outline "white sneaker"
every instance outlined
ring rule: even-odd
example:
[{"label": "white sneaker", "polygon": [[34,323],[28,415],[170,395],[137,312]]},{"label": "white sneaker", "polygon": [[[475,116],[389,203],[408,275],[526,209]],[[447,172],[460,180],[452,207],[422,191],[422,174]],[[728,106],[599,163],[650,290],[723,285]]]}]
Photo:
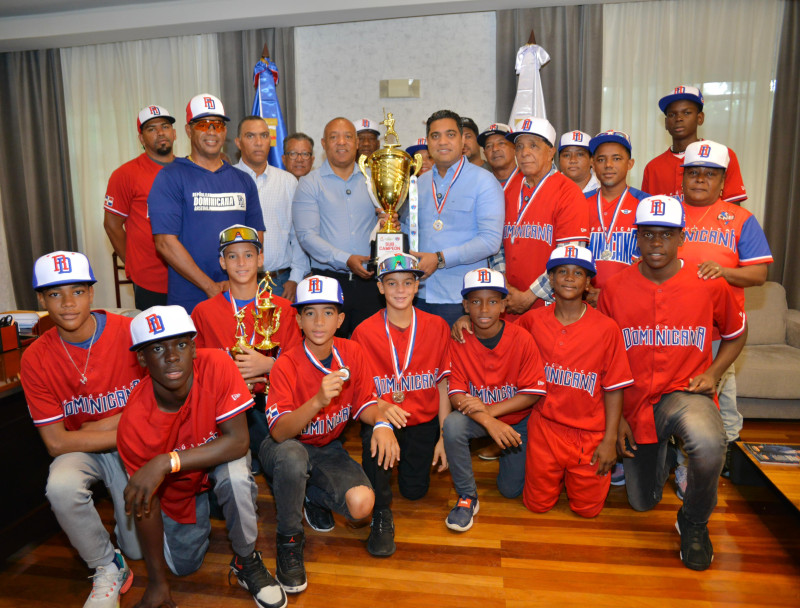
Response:
[{"label": "white sneaker", "polygon": [[119,550],[115,550],[115,556],[110,564],[96,568],[95,573],[92,577],[93,581],[93,590],[89,597],[84,604],[84,608],[118,608],[120,602],[119,596],[130,588],[134,577]]}]

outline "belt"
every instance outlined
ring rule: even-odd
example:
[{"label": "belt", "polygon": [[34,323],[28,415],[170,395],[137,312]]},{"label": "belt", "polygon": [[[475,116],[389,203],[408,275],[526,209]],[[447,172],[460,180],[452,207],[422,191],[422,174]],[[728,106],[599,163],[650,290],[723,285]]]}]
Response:
[{"label": "belt", "polygon": [[360,277],[358,277],[351,272],[342,272],[325,269],[317,268],[311,268],[311,273],[338,279],[346,279],[351,282]]},{"label": "belt", "polygon": [[285,272],[290,272],[291,270],[290,266],[285,268],[276,270],[269,270],[265,272],[267,272],[272,276],[274,277],[279,275]]}]

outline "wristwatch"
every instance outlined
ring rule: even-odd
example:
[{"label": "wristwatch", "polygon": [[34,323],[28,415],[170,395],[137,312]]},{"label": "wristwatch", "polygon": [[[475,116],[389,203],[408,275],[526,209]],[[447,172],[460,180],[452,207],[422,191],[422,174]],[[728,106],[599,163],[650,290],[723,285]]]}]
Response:
[{"label": "wristwatch", "polygon": [[445,268],[445,261],[441,251],[437,251],[436,254],[438,262],[437,267],[437,269],[441,269]]}]

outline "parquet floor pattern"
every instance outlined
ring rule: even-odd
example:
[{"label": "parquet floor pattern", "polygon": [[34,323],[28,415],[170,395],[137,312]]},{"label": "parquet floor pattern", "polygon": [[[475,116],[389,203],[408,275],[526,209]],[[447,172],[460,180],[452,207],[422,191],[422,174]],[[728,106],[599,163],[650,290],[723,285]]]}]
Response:
[{"label": "parquet floor pattern", "polygon": [[[517,608],[533,606],[649,607],[680,606],[684,608],[730,605],[800,607],[800,513],[770,487],[737,486],[721,478],[718,504],[709,526],[716,557],[709,571],[697,572],[686,569],[679,560],[679,537],[673,525],[680,503],[669,481],[662,503],[651,513],[636,513],[628,507],[624,487],[612,488],[605,509],[595,520],[585,520],[571,513],[564,496],[550,513],[539,515],[528,512],[519,500],[502,499],[493,482],[497,464],[473,459],[482,504],[473,529],[461,535],[447,530],[443,520],[455,499],[448,474],[434,474],[429,495],[416,503],[396,497],[393,505],[398,551],[391,559],[369,557],[364,546],[369,528],[352,529],[337,515],[335,531],[325,534],[307,531],[306,564],[310,586],[304,593],[290,597],[290,606],[337,608],[409,607],[456,608]],[[40,545],[27,547],[0,567],[0,607],[82,606],[90,588],[89,573],[61,532]],[[184,578],[172,577],[173,596],[180,608],[227,607],[253,607],[253,600],[237,585],[229,586],[227,571],[231,556],[223,521],[214,521],[209,552],[200,571]],[[263,477],[259,477],[260,548],[271,571],[274,567],[275,505]],[[746,440],[800,442],[800,423],[747,421],[742,437]],[[146,580],[144,562],[131,562],[136,577],[132,588],[123,598],[122,608],[131,608],[142,595]],[[355,428],[348,429],[346,445],[358,460],[361,445]],[[106,500],[100,505],[104,521],[112,521],[111,505]]]}]

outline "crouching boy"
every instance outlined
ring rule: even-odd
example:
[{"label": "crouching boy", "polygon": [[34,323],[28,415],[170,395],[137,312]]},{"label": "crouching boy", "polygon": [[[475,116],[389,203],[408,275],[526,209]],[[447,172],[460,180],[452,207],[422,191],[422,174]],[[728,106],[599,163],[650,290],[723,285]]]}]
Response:
[{"label": "crouching boy", "polygon": [[227,354],[219,350],[194,348],[195,326],[181,306],[155,306],[137,315],[131,324],[132,343],[140,365],[148,369],[149,374],[132,393],[118,429],[118,445],[120,454],[131,477],[125,492],[126,511],[134,515],[148,573],[148,581],[144,596],[137,607],[174,606],[166,576],[167,566],[176,575],[187,575],[199,569],[209,546],[210,523],[208,491],[210,483],[224,514],[234,554],[229,570],[252,595],[257,605],[266,608],[286,606],[285,593],[264,567],[260,553],[255,550],[257,534],[256,507],[257,487],[250,472],[245,411],[252,407],[253,401],[236,366]]},{"label": "crouching boy", "polygon": [[522,493],[525,476],[525,451],[528,418],[532,405],[546,393],[544,373],[539,353],[533,338],[523,329],[500,319],[505,310],[508,291],[502,273],[484,268],[470,271],[464,277],[462,295],[465,312],[469,315],[472,332],[463,332],[463,343],[451,342],[451,373],[449,394],[453,410],[446,419],[443,428],[444,446],[458,500],[446,519],[447,528],[461,532],[469,530],[478,511],[477,487],[471,465],[469,439],[490,436],[502,450],[497,481],[499,492],[510,499]]},{"label": "crouching boy", "polygon": [[338,281],[330,277],[310,276],[298,285],[294,306],[299,310],[298,323],[305,337],[302,344],[281,355],[272,367],[267,405],[267,416],[270,434],[261,445],[259,458],[266,477],[271,481],[277,513],[277,578],[288,593],[299,593],[308,586],[303,558],[305,540],[302,522],[304,513],[309,526],[320,533],[334,529],[332,510],[352,520],[360,520],[370,516],[374,503],[373,489],[361,466],[350,457],[339,438],[350,418],[373,425],[372,456],[377,456],[379,466],[391,467],[399,457],[399,448],[391,426],[377,408],[372,386],[372,375],[360,346],[352,341],[333,336],[344,320],[342,291]]},{"label": "crouching boy", "polygon": [[547,396],[535,405],[528,424],[526,475],[523,502],[533,512],[548,512],[556,503],[565,484],[570,508],[582,517],[595,517],[602,510],[610,485],[609,471],[617,460],[616,441],[622,406],[622,388],[632,385],[633,381],[621,333],[616,323],[587,304],[583,298],[596,271],[590,250],[582,247],[567,246],[554,249],[546,266],[550,283],[555,293],[555,305],[532,310],[521,317],[516,323],[532,333],[543,359],[547,381]]}]

